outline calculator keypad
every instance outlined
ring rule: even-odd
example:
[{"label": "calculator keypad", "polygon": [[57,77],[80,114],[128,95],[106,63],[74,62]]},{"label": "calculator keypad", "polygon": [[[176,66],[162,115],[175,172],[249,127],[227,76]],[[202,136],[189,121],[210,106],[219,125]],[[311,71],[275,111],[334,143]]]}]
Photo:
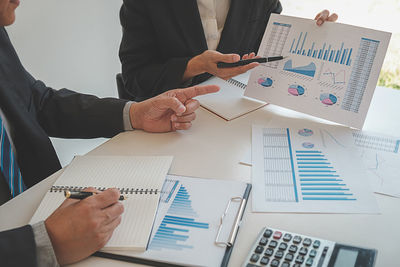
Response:
[{"label": "calculator keypad", "polygon": [[247,260],[243,266],[246,267],[264,266],[279,267],[308,267],[317,266],[320,256],[327,253],[328,249],[332,249],[334,245],[334,242],[295,234],[269,228],[265,228],[258,238]]}]

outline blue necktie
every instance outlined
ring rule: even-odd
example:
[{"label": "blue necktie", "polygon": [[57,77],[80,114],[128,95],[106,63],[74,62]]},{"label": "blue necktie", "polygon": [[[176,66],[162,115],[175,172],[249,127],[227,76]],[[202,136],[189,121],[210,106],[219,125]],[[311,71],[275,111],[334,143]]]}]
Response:
[{"label": "blue necktie", "polygon": [[23,192],[26,188],[22,179],[22,176],[17,162],[14,155],[10,140],[6,132],[4,123],[0,115],[1,133],[0,131],[1,153],[1,161],[0,163],[1,171],[9,186],[10,191],[12,198]]}]

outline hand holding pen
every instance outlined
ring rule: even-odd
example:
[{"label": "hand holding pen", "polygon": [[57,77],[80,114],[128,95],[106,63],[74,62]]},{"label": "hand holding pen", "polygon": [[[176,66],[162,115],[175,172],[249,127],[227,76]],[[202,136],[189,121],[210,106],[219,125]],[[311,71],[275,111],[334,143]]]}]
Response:
[{"label": "hand holding pen", "polygon": [[[81,200],[86,198],[90,196],[92,196],[98,194],[97,192],[80,191],[76,192],[72,192],[67,190],[68,191],[64,191],[64,196],[67,198],[73,199],[77,199]],[[125,200],[129,197],[122,195],[120,195],[118,199],[120,201]]]}]

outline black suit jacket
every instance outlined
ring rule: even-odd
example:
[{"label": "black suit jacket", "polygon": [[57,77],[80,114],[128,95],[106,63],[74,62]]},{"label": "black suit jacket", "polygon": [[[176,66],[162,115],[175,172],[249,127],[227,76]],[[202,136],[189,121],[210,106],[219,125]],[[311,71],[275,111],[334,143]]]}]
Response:
[{"label": "black suit jacket", "polygon": [[[116,99],[100,99],[94,96],[80,94],[66,89],[56,90],[49,88],[42,82],[34,79],[23,67],[10,41],[4,28],[0,28],[0,106],[12,129],[12,138],[16,150],[17,158],[25,185],[29,188],[61,168],[58,158],[48,136],[68,138],[81,138],[110,137],[123,131],[123,108],[127,101]],[[35,244],[31,228],[28,226],[19,230],[0,233],[0,260],[16,266],[30,266],[36,264],[35,252]],[[5,178],[0,175],[1,180]]]},{"label": "black suit jacket", "polygon": [[[182,87],[182,78],[189,60],[207,50],[207,45],[196,0],[124,0],[120,13],[120,18],[123,31],[123,35],[119,53],[122,66],[122,71],[125,89],[133,100],[140,101],[154,96],[171,89]],[[282,9],[279,0],[231,0],[231,5],[217,50],[223,53],[236,53],[241,55],[252,52],[257,52],[271,13],[280,13]],[[210,74],[204,74],[193,79],[192,86],[209,78]]]}]

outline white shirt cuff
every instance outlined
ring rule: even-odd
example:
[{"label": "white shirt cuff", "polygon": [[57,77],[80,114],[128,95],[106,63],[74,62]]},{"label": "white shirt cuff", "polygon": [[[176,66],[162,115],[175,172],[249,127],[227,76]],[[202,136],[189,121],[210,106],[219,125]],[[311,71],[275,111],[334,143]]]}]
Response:
[{"label": "white shirt cuff", "polygon": [[130,108],[133,103],[135,103],[132,101],[130,101],[126,103],[123,110],[123,118],[124,130],[127,131],[131,131],[135,129],[132,126],[130,118]]},{"label": "white shirt cuff", "polygon": [[57,261],[56,256],[46,229],[45,226],[44,221],[42,221],[32,225],[36,246],[37,262],[38,266],[53,267],[58,267],[59,265]]}]

